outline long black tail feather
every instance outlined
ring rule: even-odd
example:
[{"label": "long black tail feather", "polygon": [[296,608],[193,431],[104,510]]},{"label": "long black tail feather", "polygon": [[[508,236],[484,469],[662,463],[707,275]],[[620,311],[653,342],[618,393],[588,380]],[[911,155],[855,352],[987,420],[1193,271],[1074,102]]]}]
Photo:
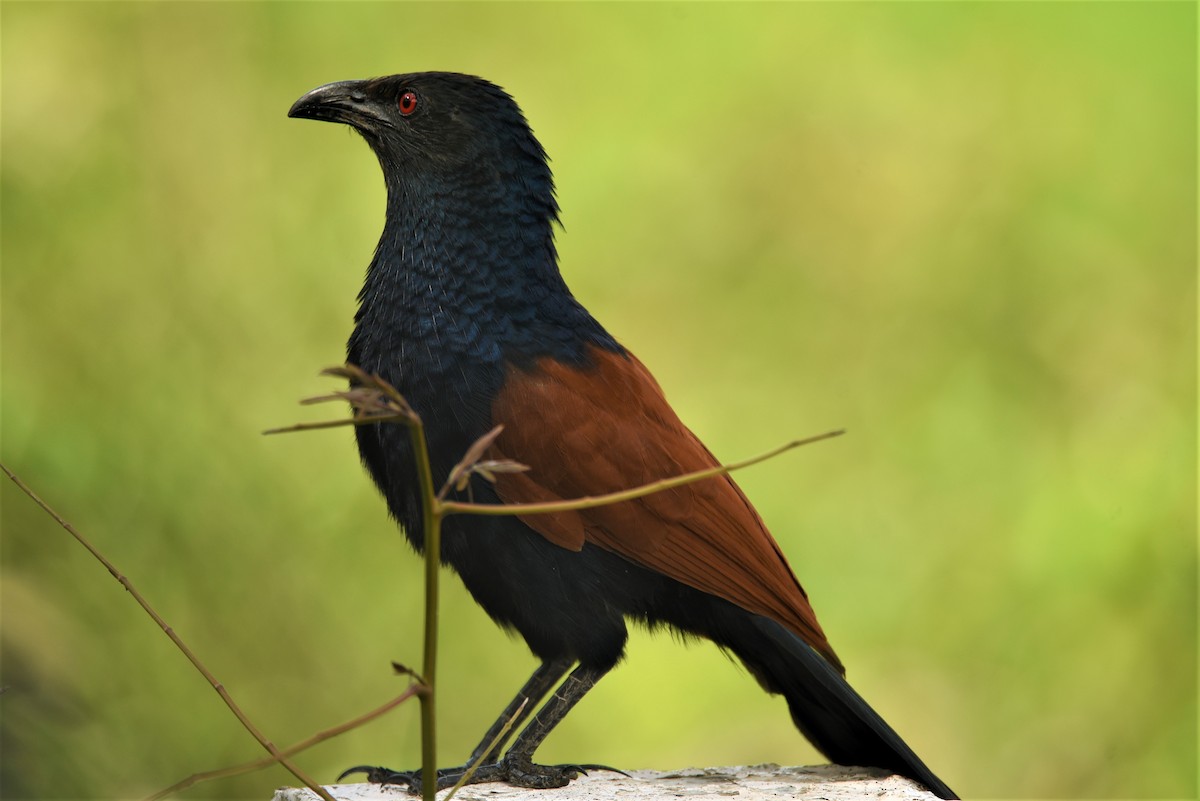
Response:
[{"label": "long black tail feather", "polygon": [[[841,674],[804,641],[774,621],[755,615],[740,639],[749,647],[741,648],[732,642],[733,650],[768,687],[786,698],[794,721],[805,736],[829,759],[838,764],[883,768],[921,783],[941,799],[957,799],[957,795],[931,771],[901,738],[846,681]],[[772,647],[763,647],[764,638]]]}]

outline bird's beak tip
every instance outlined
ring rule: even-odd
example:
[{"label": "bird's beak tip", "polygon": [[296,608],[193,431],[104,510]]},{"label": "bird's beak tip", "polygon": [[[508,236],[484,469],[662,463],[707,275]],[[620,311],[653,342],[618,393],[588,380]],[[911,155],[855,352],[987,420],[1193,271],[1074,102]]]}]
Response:
[{"label": "bird's beak tip", "polygon": [[360,100],[361,96],[356,96],[356,91],[361,85],[362,81],[341,81],[316,87],[303,95],[293,103],[288,112],[288,117],[347,122],[346,113],[355,103],[351,103],[351,97]]},{"label": "bird's beak tip", "polygon": [[319,87],[306,93],[295,101],[288,110],[287,116],[290,118],[308,118],[312,116],[313,109],[320,105],[322,98],[321,92],[326,87]]}]

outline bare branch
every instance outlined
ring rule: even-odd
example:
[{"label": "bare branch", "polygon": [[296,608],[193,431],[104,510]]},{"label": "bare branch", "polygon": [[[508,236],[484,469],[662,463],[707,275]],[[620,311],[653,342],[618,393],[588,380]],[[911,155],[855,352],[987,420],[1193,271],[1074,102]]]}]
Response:
[{"label": "bare branch", "polygon": [[353,382],[350,389],[300,400],[301,406],[334,401],[348,402],[352,409],[352,418],[299,424],[263,431],[265,435],[339,427],[349,425],[362,425],[386,422],[401,422],[408,426],[420,425],[420,417],[401,394],[380,376],[366,373],[354,365],[348,364],[338,367],[325,368],[320,374],[345,378]]},{"label": "bare branch", "polygon": [[[319,732],[302,741],[281,750],[279,754],[283,757],[291,757],[320,743],[366,724],[388,712],[421,692],[421,686],[413,684],[403,693],[390,701],[360,716],[331,728]],[[194,774],[148,797],[143,801],[159,801],[202,782],[245,774],[271,766],[279,760],[273,756],[268,756],[258,760],[231,767]]]},{"label": "bare branch", "polygon": [[338,427],[366,425],[381,422],[390,422],[404,419],[399,415],[387,416],[350,418],[310,423],[300,423],[289,426],[265,430],[262,435],[268,435],[334,428]]},{"label": "bare branch", "polygon": [[272,756],[272,761],[277,761],[325,801],[335,800],[318,784],[287,759],[272,742],[265,737],[243,712],[226,689],[133,585],[106,557],[42,499],[5,465],[0,464],[0,468],[16,485],[95,557],[126,590],[163,631],[191,663],[205,678],[245,728]]},{"label": "bare branch", "polygon": [[470,764],[456,783],[442,801],[451,801],[461,788],[465,786],[481,765],[483,761],[504,738],[512,727],[515,721],[519,719],[523,711],[529,702],[529,698],[525,698],[509,718],[505,722],[497,733],[475,759]]},{"label": "bare branch", "polygon": [[843,435],[845,430],[837,430],[790,442],[763,454],[742,461],[652,482],[626,490],[595,496],[587,496],[566,501],[522,504],[483,504],[443,501],[440,506],[444,514],[473,514],[490,516],[544,514],[593,508],[638,498],[738,470],[772,458],[794,448]]}]

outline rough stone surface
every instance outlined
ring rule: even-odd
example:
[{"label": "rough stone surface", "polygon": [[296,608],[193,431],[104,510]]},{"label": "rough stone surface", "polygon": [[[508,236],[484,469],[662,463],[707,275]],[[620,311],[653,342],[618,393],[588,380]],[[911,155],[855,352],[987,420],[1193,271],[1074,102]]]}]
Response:
[{"label": "rough stone surface", "polygon": [[[493,783],[465,787],[455,796],[455,801],[641,801],[645,799],[685,799],[692,801],[769,801],[790,798],[838,801],[853,799],[895,799],[899,801],[927,801],[936,797],[910,780],[867,769],[832,765],[808,767],[783,767],[772,764],[713,768],[691,768],[675,771],[634,771],[630,777],[608,772],[596,771],[577,779],[565,788],[535,791]],[[359,783],[327,786],[327,792],[340,801],[411,801],[415,798],[400,788]],[[272,801],[314,801],[318,797],[308,789],[280,788]],[[442,800],[449,790],[438,794]]]}]

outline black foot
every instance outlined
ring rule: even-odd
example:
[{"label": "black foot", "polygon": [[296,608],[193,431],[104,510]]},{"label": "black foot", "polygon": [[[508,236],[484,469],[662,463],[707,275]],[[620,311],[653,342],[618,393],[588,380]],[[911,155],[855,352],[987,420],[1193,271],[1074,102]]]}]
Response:
[{"label": "black foot", "polygon": [[[365,774],[368,782],[377,784],[403,786],[412,794],[419,795],[423,792],[422,770],[404,771],[396,771],[385,767],[361,765],[346,770],[338,777],[338,781],[357,773]],[[473,784],[504,780],[498,764],[479,765],[466,784]],[[437,770],[437,784],[438,790],[448,789],[456,785],[466,771],[467,766]]]},{"label": "black foot", "polygon": [[567,765],[544,766],[532,763],[529,759],[506,756],[498,765],[504,773],[503,781],[514,786],[533,789],[546,789],[566,786],[573,779],[586,772],[583,766]]},{"label": "black foot", "polygon": [[615,772],[625,776],[630,775],[622,771],[602,764],[564,764],[551,766],[534,764],[526,757],[510,754],[504,757],[497,766],[503,773],[501,780],[513,786],[535,789],[547,789],[565,786],[580,775],[586,775],[591,770]]},{"label": "black foot", "polygon": [[[509,754],[497,763],[480,765],[469,778],[465,784],[475,784],[493,782],[504,782],[514,786],[533,789],[545,789],[562,787],[581,774],[586,775],[589,770],[602,770],[629,775],[617,769],[597,764],[539,766],[526,758]],[[338,777],[338,781],[356,773],[365,773],[369,783],[403,786],[413,795],[420,795],[423,787],[421,771],[395,771],[384,767],[360,765],[346,770]],[[468,769],[464,767],[437,770],[439,791],[455,786]]]}]

